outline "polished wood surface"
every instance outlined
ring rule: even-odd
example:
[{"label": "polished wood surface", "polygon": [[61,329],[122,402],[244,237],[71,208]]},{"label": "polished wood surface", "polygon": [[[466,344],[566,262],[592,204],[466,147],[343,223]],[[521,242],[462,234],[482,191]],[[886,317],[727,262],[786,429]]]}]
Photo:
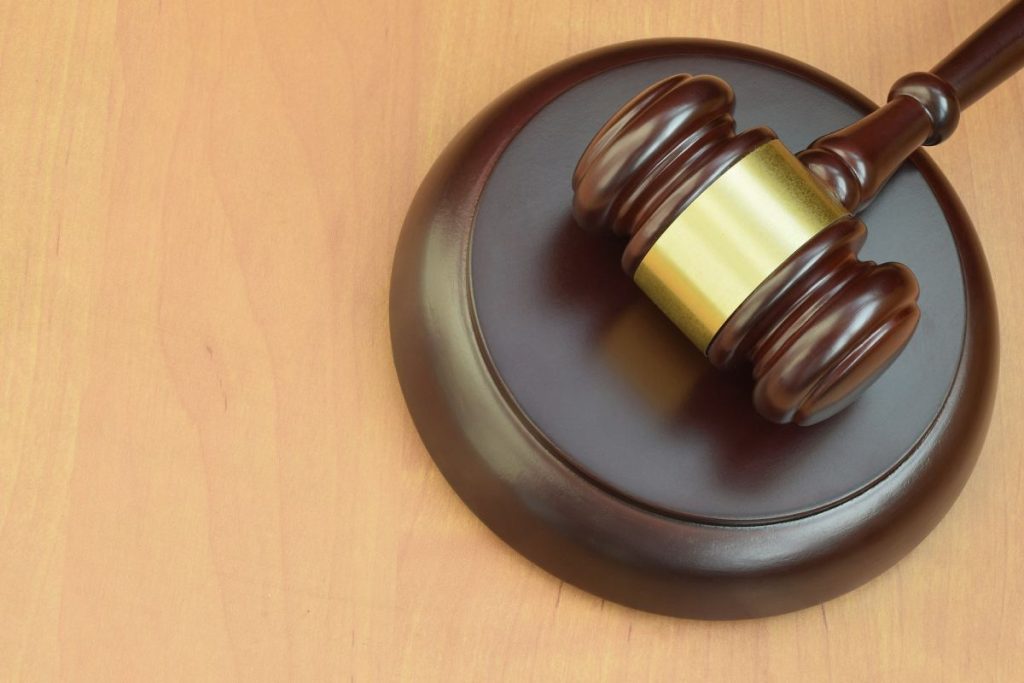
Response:
[{"label": "polished wood surface", "polygon": [[1024,66],[1024,0],[1010,0],[999,12],[978,29],[957,48],[939,62],[931,71],[955,91],[958,106],[965,108]]},{"label": "polished wood surface", "polygon": [[[952,191],[922,153],[864,216],[873,226],[869,252],[906,263],[921,282],[922,334],[855,407],[811,428],[772,424],[754,412],[749,371],[719,372],[620,270],[621,241],[583,231],[569,215],[571,188],[566,181],[600,124],[632,94],[669,74],[709,72],[735,88],[738,120],[765,122],[792,146],[872,110],[871,101],[800,62],[751,47],[711,40],[663,39],[622,43],[566,59],[503,94],[460,133],[429,171],[409,209],[396,250],[390,293],[390,325],[396,370],[412,418],[431,456],[458,495],[501,538],[554,576],[613,602],[676,617],[726,619],[772,616],[813,606],[849,591],[894,566],[939,522],[962,488],[982,447],[996,386],[995,301],[975,233]],[[787,341],[787,309],[826,289],[818,303],[837,317],[857,305],[844,329],[854,335],[878,318],[873,314],[872,290],[871,266],[854,258],[867,232],[860,220],[846,219],[815,235],[740,306],[711,346],[711,353],[748,352],[767,376],[790,367],[790,388],[826,354]],[[830,339],[813,310],[798,313],[804,334],[843,350],[843,335]]]},{"label": "polished wood surface", "polygon": [[798,156],[825,184],[843,205],[856,212],[868,205],[900,165],[921,145],[936,145],[949,138],[956,129],[963,110],[1024,66],[1024,0],[1013,0],[954,49],[931,72],[917,71],[902,76],[892,86],[885,104],[861,120],[817,139]]},{"label": "polished wood surface", "polygon": [[0,679],[191,678],[410,680],[1016,680],[1024,634],[1024,469],[1021,465],[1024,325],[1020,311],[1024,154],[1024,83],[1018,76],[972,107],[955,136],[932,153],[973,217],[989,260],[1001,310],[1002,370],[992,427],[976,471],[949,515],[912,555],[875,581],[821,607],[760,622],[706,623],[653,616],[607,603],[557,581],[507,548],[452,494],[413,430],[392,367],[387,329],[388,277],[399,226],[418,183],[448,140],[482,107],[521,78],[569,54],[621,40],[660,35],[692,35],[748,42],[812,62],[881,101],[892,76],[930,64],[1000,5],[990,0],[720,2],[587,4],[549,1],[514,3],[125,3],[101,2],[5,3],[0,10],[0,496]]},{"label": "polished wood surface", "polygon": [[[922,143],[924,136],[908,148],[900,144],[901,126],[891,135],[854,135],[849,155],[821,148],[806,169],[777,136],[780,124],[798,131],[800,141],[817,138],[824,126],[823,101],[786,81],[774,81],[770,71],[757,73],[742,100],[748,100],[745,119],[759,125],[737,134],[735,127],[736,96],[726,74],[728,62],[704,75],[674,74],[647,86],[613,114],[588,144],[573,172],[573,216],[585,230],[629,237],[623,251],[622,268],[717,368],[733,368],[753,375],[752,401],[760,415],[777,424],[813,425],[832,417],[854,402],[901,354],[920,320],[918,279],[894,254],[882,250],[883,265],[857,258],[868,232],[842,190],[861,188],[864,177],[874,176],[878,158],[893,158],[885,179]],[[766,158],[779,165],[752,185],[737,185],[736,174],[744,178]],[[724,55],[766,64],[782,59],[777,53],[730,55],[727,47]],[[769,196],[785,207],[781,219],[762,202],[745,201],[751,196]],[[774,100],[788,101],[781,120],[768,121]],[[925,110],[912,98],[899,98],[899,103],[912,107],[927,124]],[[880,114],[870,101],[852,116],[869,112],[862,122]],[[788,77],[802,72],[802,64],[794,61],[782,67]],[[909,216],[900,231],[909,237],[919,216]],[[839,86],[807,76],[808,82],[825,91]],[[921,234],[934,237],[937,226],[929,219]],[[783,167],[787,181],[769,185],[767,178],[778,178]],[[761,268],[748,273],[749,262],[761,262]],[[891,116],[882,131],[893,132]],[[749,215],[731,209],[748,207]],[[852,169],[867,169],[859,178]]]}]

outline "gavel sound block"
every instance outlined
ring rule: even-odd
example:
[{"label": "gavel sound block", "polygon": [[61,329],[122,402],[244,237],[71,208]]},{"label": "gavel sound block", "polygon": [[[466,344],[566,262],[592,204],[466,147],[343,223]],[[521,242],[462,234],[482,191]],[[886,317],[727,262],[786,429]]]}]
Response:
[{"label": "gavel sound block", "polygon": [[[996,320],[991,285],[974,230],[954,192],[924,153],[914,154],[860,217],[871,230],[857,260],[904,263],[920,283],[918,332],[861,399],[827,420],[807,427],[769,422],[753,410],[751,375],[717,370],[621,271],[622,240],[581,230],[572,214],[574,169],[597,131],[626,102],[650,85],[683,72],[720,78],[734,91],[736,130],[769,126],[791,150],[802,150],[825,132],[842,128],[876,109],[870,101],[844,84],[804,64],[753,48],[711,41],[667,40],[624,44],[575,57],[532,77],[497,100],[458,135],[426,177],[409,211],[396,251],[391,292],[391,334],[396,369],[411,415],[432,458],[471,510],[510,545],[553,574],[604,598],[654,612],[702,618],[752,617],[798,609],[841,594],[885,570],[917,544],[948,510],[971,470],[987,428],[997,369]],[[846,244],[864,239],[855,225]]]}]

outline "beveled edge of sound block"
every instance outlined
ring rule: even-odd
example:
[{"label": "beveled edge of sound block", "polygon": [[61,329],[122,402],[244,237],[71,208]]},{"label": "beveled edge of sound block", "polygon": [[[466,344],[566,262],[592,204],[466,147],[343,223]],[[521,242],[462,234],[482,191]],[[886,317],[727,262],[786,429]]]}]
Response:
[{"label": "beveled edge of sound block", "polygon": [[649,611],[684,617],[723,619],[765,616],[807,607],[847,592],[887,569],[910,550],[938,523],[964,485],[980,450],[991,414],[998,361],[997,322],[991,280],[975,233],[958,198],[930,159],[921,151],[911,159],[940,201],[960,254],[965,290],[965,334],[959,367],[945,403],[922,438],[892,474],[852,499],[813,515],[761,526],[716,526],[673,519],[639,507],[593,484],[549,451],[511,399],[490,362],[477,325],[469,277],[470,242],[477,203],[495,162],[523,125],[546,104],[576,84],[610,68],[671,55],[699,55],[761,62],[794,74],[831,91],[865,112],[875,108],[869,99],[829,75],[784,56],[743,45],[709,40],[665,39],[619,44],[576,56],[536,74],[500,97],[463,129],[433,166],[412,203],[396,249],[390,296],[390,324],[394,358],[402,390],[419,433],[440,470],[474,513],[511,546],[556,576],[607,599]]}]

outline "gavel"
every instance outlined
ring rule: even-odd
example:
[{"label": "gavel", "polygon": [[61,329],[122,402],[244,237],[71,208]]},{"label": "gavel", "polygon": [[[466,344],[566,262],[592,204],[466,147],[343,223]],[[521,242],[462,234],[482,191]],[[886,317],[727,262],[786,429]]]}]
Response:
[{"label": "gavel", "polygon": [[579,160],[572,179],[574,217],[582,227],[627,238],[621,262],[626,273],[719,369],[749,365],[754,379],[753,400],[758,413],[773,422],[811,425],[833,416],[854,401],[889,367],[909,342],[920,317],[917,279],[904,264],[862,261],[857,257],[868,231],[856,214],[868,205],[904,161],[922,145],[936,145],[953,134],[963,110],[1024,65],[1024,0],[1007,5],[930,71],[907,74],[895,82],[884,105],[853,124],[819,138],[801,153],[793,155],[769,128],[759,127],[736,134],[733,91],[716,76],[676,74],[653,84],[622,106],[599,130]]}]

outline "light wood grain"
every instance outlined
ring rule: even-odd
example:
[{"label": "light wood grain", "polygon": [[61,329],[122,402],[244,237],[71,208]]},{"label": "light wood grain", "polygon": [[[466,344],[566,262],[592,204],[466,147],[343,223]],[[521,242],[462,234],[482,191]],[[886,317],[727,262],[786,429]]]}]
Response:
[{"label": "light wood grain", "polygon": [[470,117],[507,87],[556,60],[615,41],[682,34],[743,41],[805,59],[879,99],[897,75],[930,65],[999,5],[998,0],[817,0],[661,2],[555,0],[514,2],[322,2],[3,1],[0,5],[0,679],[497,680],[1020,681],[1024,635],[1024,470],[1021,465],[1024,404],[1024,267],[1024,79],[1014,79],[967,113],[955,138],[933,153],[973,216],[989,259],[1001,309],[1002,367],[995,417],[980,463],[954,510],[917,550],[881,578],[827,605],[771,620],[709,624],[651,616],[602,601],[554,579],[510,550],[471,515],[434,468],[407,415],[390,358],[387,318],[389,271],[401,220],[418,184],[445,144]]}]

